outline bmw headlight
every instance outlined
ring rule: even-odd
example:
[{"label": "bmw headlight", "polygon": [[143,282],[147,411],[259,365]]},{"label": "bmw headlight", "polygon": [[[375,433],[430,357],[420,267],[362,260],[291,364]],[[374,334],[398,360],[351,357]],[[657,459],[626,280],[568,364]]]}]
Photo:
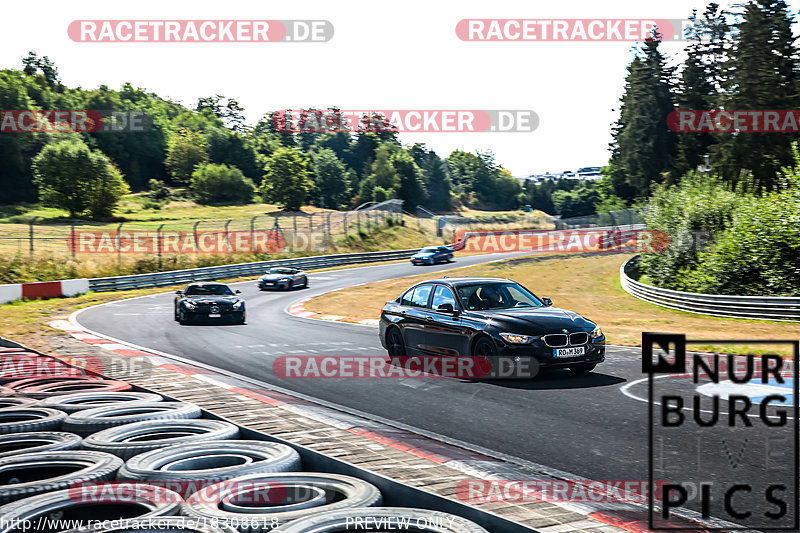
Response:
[{"label": "bmw headlight", "polygon": [[596,326],[589,335],[591,339],[595,339],[599,338],[603,336],[603,332],[599,326]]},{"label": "bmw headlight", "polygon": [[523,335],[511,333],[500,333],[499,335],[507,342],[511,344],[528,344],[532,342],[536,338],[535,336]]},{"label": "bmw headlight", "polygon": [[197,305],[191,301],[189,300],[184,300],[183,303],[184,307],[188,309],[196,309],[197,307]]},{"label": "bmw headlight", "polygon": [[243,300],[239,300],[232,305],[232,307],[234,310],[238,310],[242,308],[244,306],[244,302]]}]

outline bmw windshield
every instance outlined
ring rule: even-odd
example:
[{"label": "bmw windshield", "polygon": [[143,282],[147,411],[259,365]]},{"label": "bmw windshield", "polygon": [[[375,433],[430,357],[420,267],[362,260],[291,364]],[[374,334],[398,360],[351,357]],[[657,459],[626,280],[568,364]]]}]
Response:
[{"label": "bmw windshield", "polygon": [[499,309],[544,307],[544,303],[526,289],[519,284],[507,282],[508,283],[490,283],[466,285],[457,287],[458,295],[463,307],[468,310],[494,310]]}]

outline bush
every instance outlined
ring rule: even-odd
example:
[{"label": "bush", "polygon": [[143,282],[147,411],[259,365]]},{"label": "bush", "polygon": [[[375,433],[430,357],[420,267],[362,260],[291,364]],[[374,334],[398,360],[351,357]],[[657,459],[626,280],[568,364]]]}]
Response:
[{"label": "bush", "polygon": [[156,200],[164,200],[169,198],[171,194],[169,188],[165,185],[163,181],[155,179],[150,179],[148,182],[149,191],[147,195],[150,198]]},{"label": "bush", "polygon": [[252,201],[255,188],[251,180],[245,177],[237,167],[220,164],[205,164],[197,167],[192,174],[190,189],[195,193],[199,204],[239,204],[248,203]]},{"label": "bush", "polygon": [[699,254],[699,260],[695,268],[684,275],[684,284],[690,291],[720,294],[797,296],[800,292],[800,262],[797,255],[800,250],[800,180],[795,169],[787,175],[790,179],[785,189],[758,197],[747,197],[742,199],[737,206],[728,227],[706,251]]},{"label": "bush", "polygon": [[32,164],[36,183],[39,188],[40,199],[45,206],[63,209],[69,212],[71,219],[86,215],[94,219],[110,217],[121,197],[130,191],[120,172],[102,152],[90,149],[80,138],[76,136],[46,145],[34,159]]},{"label": "bush", "polygon": [[730,223],[735,208],[741,197],[718,177],[689,173],[678,184],[671,187],[657,185],[653,195],[643,210],[644,219],[648,229],[664,231],[670,238],[669,246],[662,252],[642,255],[641,270],[656,284],[662,287],[678,290],[691,290],[696,282],[687,280],[691,271],[697,267],[699,250],[718,236]]}]

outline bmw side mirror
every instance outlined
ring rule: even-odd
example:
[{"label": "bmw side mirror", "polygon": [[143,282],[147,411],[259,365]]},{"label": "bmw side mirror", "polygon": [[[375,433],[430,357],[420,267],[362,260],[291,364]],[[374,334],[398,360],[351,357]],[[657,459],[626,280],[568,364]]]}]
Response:
[{"label": "bmw side mirror", "polygon": [[550,298],[544,297],[542,298],[541,299],[545,306],[552,306],[553,304],[552,300]]},{"label": "bmw side mirror", "polygon": [[176,289],[175,294],[179,295],[183,294],[183,291],[181,290],[177,290]]},{"label": "bmw side mirror", "polygon": [[445,303],[437,306],[437,311],[450,314],[456,317],[460,315],[459,311],[455,309],[451,303]]},{"label": "bmw side mirror", "polygon": [[239,290],[235,290],[235,294],[241,294],[241,291]]}]

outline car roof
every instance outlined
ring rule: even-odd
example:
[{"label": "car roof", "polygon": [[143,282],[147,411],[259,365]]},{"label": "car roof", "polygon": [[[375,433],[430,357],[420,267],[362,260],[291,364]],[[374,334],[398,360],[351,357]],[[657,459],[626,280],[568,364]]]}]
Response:
[{"label": "car roof", "polygon": [[219,282],[192,282],[187,285],[187,287],[198,286],[227,286],[227,284]]},{"label": "car roof", "polygon": [[427,280],[420,283],[437,283],[448,284],[454,286],[469,285],[477,283],[495,283],[514,282],[505,278],[475,277],[449,277],[447,278],[442,278]]}]

